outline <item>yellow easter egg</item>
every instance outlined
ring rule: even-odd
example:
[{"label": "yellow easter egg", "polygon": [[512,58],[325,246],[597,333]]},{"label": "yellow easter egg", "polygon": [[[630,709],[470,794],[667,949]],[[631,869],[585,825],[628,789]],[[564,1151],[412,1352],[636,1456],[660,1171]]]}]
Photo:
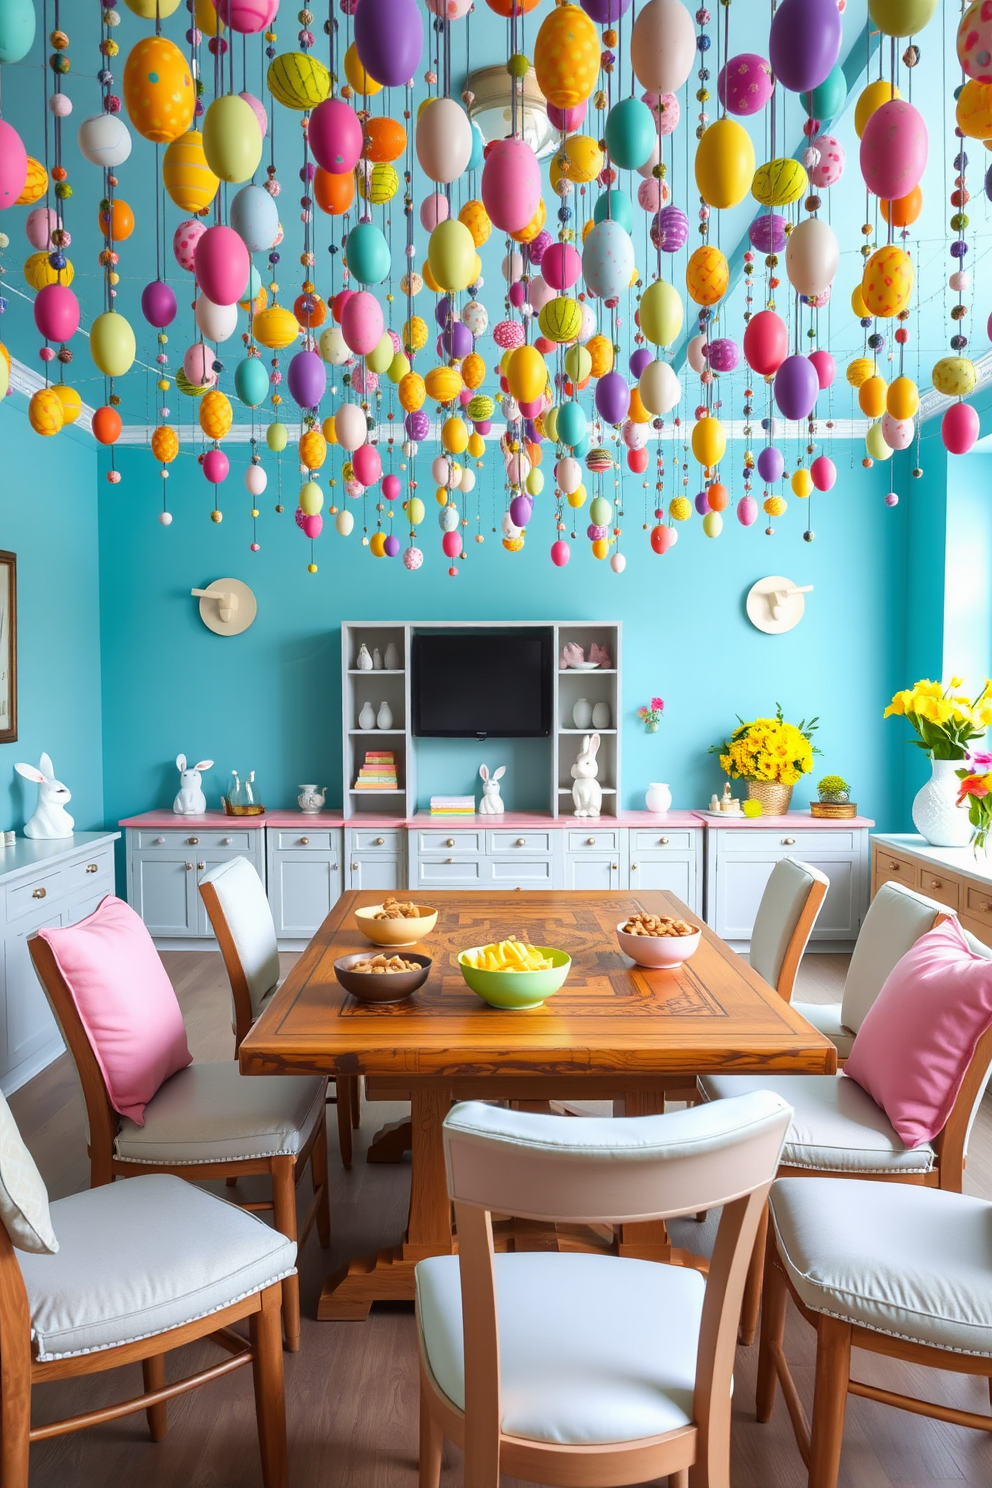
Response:
[{"label": "yellow easter egg", "polygon": [[294,315],[285,307],[273,304],[254,316],[253,329],[256,341],[269,349],[280,350],[292,344],[300,334],[301,329]]},{"label": "yellow easter egg", "polygon": [[204,151],[202,134],[197,130],[188,130],[170,143],[165,151],[162,168],[163,182],[170,198],[180,209],[193,215],[205,215],[219,188],[219,179],[208,166]]},{"label": "yellow easter egg", "polygon": [[969,396],[976,388],[978,377],[977,370],[973,361],[968,358],[959,356],[947,356],[942,358],[934,365],[932,373],[932,382],[935,389],[944,395],[961,398]]},{"label": "yellow easter egg", "polygon": [[598,538],[593,540],[591,547],[592,554],[596,559],[601,560],[605,559],[608,555],[609,547],[609,541],[604,538]]},{"label": "yellow easter egg", "polygon": [[452,367],[440,366],[430,370],[424,380],[427,395],[434,401],[441,404],[450,402],[457,398],[462,386],[462,379],[458,370]]},{"label": "yellow easter egg", "polygon": [[82,402],[80,394],[73,388],[64,384],[54,384],[52,389],[60,399],[63,409],[63,425],[70,425],[75,422],[81,412]]},{"label": "yellow easter egg", "polygon": [[402,378],[398,387],[398,397],[402,408],[407,412],[412,412],[421,408],[426,398],[426,389],[424,380],[418,373],[411,371]]},{"label": "yellow easter egg", "polygon": [[446,292],[457,292],[465,289],[472,280],[474,267],[475,251],[472,235],[467,227],[456,219],[449,218],[435,225],[428,242],[428,262],[432,276],[439,286]]},{"label": "yellow easter egg", "polygon": [[684,316],[683,305],[679,294],[673,285],[662,279],[657,279],[644,290],[639,308],[640,328],[647,340],[657,346],[669,346],[681,332]]},{"label": "yellow easter egg", "polygon": [[217,441],[223,439],[230,429],[233,419],[233,411],[230,401],[224,393],[216,389],[211,389],[202,398],[199,410],[199,421],[201,429],[208,438]]},{"label": "yellow easter egg", "polygon": [[181,0],[124,0],[129,9],[140,18],[154,21],[157,13],[161,19],[166,19],[178,9]]},{"label": "yellow easter egg", "polygon": [[598,333],[588,339],[585,345],[591,359],[591,375],[595,378],[600,378],[613,369],[614,359],[613,344],[603,335]]},{"label": "yellow easter egg", "polygon": [[431,291],[436,294],[443,292],[442,288],[439,283],[435,279],[428,260],[425,260],[422,265],[422,273],[424,282]]},{"label": "yellow easter egg", "polygon": [[37,202],[46,191],[48,186],[48,172],[42,163],[29,155],[27,159],[27,175],[24,187],[20,195],[16,200],[15,205],[32,205]]},{"label": "yellow easter egg", "polygon": [[525,243],[533,241],[544,226],[546,219],[546,208],[542,197],[534,215],[526,227],[508,235],[516,242]]},{"label": "yellow easter egg", "polygon": [[885,441],[882,423],[873,423],[865,435],[865,446],[867,455],[872,459],[880,462],[884,462],[892,457],[893,450]]},{"label": "yellow easter egg", "polygon": [[467,451],[472,458],[481,459],[485,452],[485,440],[483,436],[474,430],[469,437]]},{"label": "yellow easter egg", "polygon": [[29,286],[37,291],[51,284],[60,283],[67,286],[73,282],[74,270],[71,262],[67,259],[65,267],[59,271],[50,266],[48,252],[43,250],[30,255],[23,265],[24,277]]},{"label": "yellow easter egg", "polygon": [[805,195],[808,189],[808,175],[801,163],[791,158],[782,157],[774,159],[759,167],[754,174],[751,192],[755,199],[764,206],[780,206],[795,202]]},{"label": "yellow easter egg", "polygon": [[428,328],[424,318],[414,315],[404,323],[401,336],[402,342],[407,349],[415,352],[421,349],[426,345],[428,337]]},{"label": "yellow easter egg", "polygon": [[755,171],[755,155],[753,143],[746,129],[734,119],[724,117],[710,124],[704,131],[698,143],[695,158],[695,177],[698,190],[705,203],[714,208],[723,209],[735,206],[744,200],[750,188]]},{"label": "yellow easter egg", "polygon": [[538,85],[548,102],[562,109],[572,108],[588,99],[595,89],[600,65],[601,47],[599,34],[589,16],[576,5],[564,4],[553,9],[542,22],[534,46],[534,66]]},{"label": "yellow easter egg", "polygon": [[813,482],[809,469],[802,467],[794,472],[791,478],[791,487],[794,493],[798,498],[805,499],[809,497],[813,489]]},{"label": "yellow easter egg", "polygon": [[880,419],[885,411],[887,388],[884,378],[876,373],[868,377],[860,386],[858,392],[858,402],[862,413],[869,419]]},{"label": "yellow easter egg", "polygon": [[585,383],[592,373],[592,358],[586,346],[580,345],[574,345],[565,353],[564,366],[566,374],[572,382],[578,385]]},{"label": "yellow easter egg", "polygon": [[369,542],[369,550],[373,557],[380,558],[385,557],[385,543],[386,535],[382,530],[377,530],[372,536]]},{"label": "yellow easter egg", "polygon": [[539,325],[542,333],[550,340],[560,343],[565,343],[575,340],[581,327],[581,311],[577,301],[566,295],[559,295],[546,302],[539,313]]},{"label": "yellow easter egg", "polygon": [[763,503],[763,509],[768,516],[773,517],[778,517],[782,515],[786,512],[788,505],[787,501],[781,496],[768,496]]},{"label": "yellow easter egg", "polygon": [[[312,109],[329,96],[331,84],[328,69],[314,55],[291,51],[275,57],[269,65],[266,76],[268,89],[277,102],[292,110],[301,111]],[[354,49],[353,45],[349,50],[349,55]]]},{"label": "yellow easter egg", "polygon": [[441,430],[441,441],[444,448],[449,454],[460,454],[464,452],[468,443],[468,430],[464,420],[456,416],[452,416],[445,421]]},{"label": "yellow easter egg", "polygon": [[323,507],[323,494],[318,483],[311,480],[304,483],[301,488],[298,499],[299,508],[306,515],[317,515]]},{"label": "yellow easter egg", "polygon": [[669,502],[669,514],[673,520],[681,522],[689,519],[692,514],[692,504],[687,496],[677,496]]},{"label": "yellow easter egg", "polygon": [[475,248],[481,248],[489,238],[492,228],[492,224],[484,205],[480,200],[470,199],[462,207],[458,215],[458,220],[467,227],[472,237]]},{"label": "yellow easter egg", "polygon": [[154,456],[161,464],[168,464],[177,457],[179,450],[179,441],[176,431],[168,425],[161,425],[154,430],[151,439],[151,449]]},{"label": "yellow easter egg", "polygon": [[893,380],[888,388],[886,398],[886,410],[891,417],[900,420],[910,419],[915,416],[919,405],[919,393],[916,383],[909,376],[901,375]]},{"label": "yellow easter egg", "polygon": [[524,344],[511,351],[506,374],[511,394],[520,402],[533,402],[540,398],[543,393],[547,380],[547,369],[543,357],[536,347]]},{"label": "yellow easter egg", "polygon": [[133,330],[124,316],[115,312],[103,312],[93,321],[90,331],[90,353],[95,366],[108,377],[121,377],[128,371],[133,363],[136,352],[136,342]]},{"label": "yellow easter egg", "polygon": [[696,421],[692,431],[691,440],[693,455],[700,464],[708,468],[714,468],[723,457],[726,447],[726,435],[721,423],[716,417],[708,415]]},{"label": "yellow easter egg", "polygon": [[630,400],[628,410],[628,418],[635,423],[648,423],[652,416],[644,406],[637,383],[630,388]]},{"label": "yellow easter egg", "polygon": [[597,140],[587,135],[570,135],[551,158],[549,170],[552,189],[556,187],[563,176],[575,184],[585,184],[596,180],[604,165],[604,156]]},{"label": "yellow easter egg", "polygon": [[381,90],[381,86],[365,69],[359,57],[356,46],[353,41],[345,53],[344,64],[344,70],[348,82],[355,91],[367,97],[373,96]]},{"label": "yellow easter egg", "polygon": [[898,99],[902,96],[899,89],[887,80],[877,79],[866,86],[858,98],[855,109],[855,127],[857,138],[861,138],[868,121],[872,115],[881,105],[894,99]]},{"label": "yellow easter egg", "polygon": [[915,277],[912,261],[904,250],[891,243],[879,249],[870,257],[865,265],[862,282],[862,296],[870,315],[887,318],[891,318],[907,308],[912,294]]},{"label": "yellow easter egg", "polygon": [[402,379],[410,370],[410,361],[403,351],[395,352],[386,370],[388,378],[394,385],[398,385]]},{"label": "yellow easter egg", "polygon": [[874,365],[871,359],[863,357],[853,359],[848,366],[846,376],[848,383],[855,388],[860,388],[867,379],[872,376]]},{"label": "yellow easter egg", "polygon": [[28,413],[30,425],[35,432],[44,436],[53,436],[62,429],[64,421],[64,412],[61,400],[52,388],[41,388],[32,395],[29,404]]},{"label": "yellow easter egg", "polygon": [[477,352],[472,352],[462,361],[461,370],[463,380],[467,388],[474,389],[480,387],[485,378],[486,368],[483,358]]},{"label": "yellow easter egg", "polygon": [[369,175],[359,174],[358,182],[360,196],[373,205],[381,205],[392,199],[399,187],[399,177],[394,167],[388,163],[379,163],[374,165]]},{"label": "yellow easter egg", "polygon": [[864,319],[869,317],[869,312],[863,298],[860,283],[852,290],[851,299],[851,307],[854,314],[859,320]]},{"label": "yellow easter egg", "polygon": [[568,505],[572,508],[577,510],[582,508],[585,504],[587,499],[587,491],[584,483],[580,482],[574,491],[568,494],[566,498]]},{"label": "yellow easter egg", "polygon": [[187,59],[174,43],[161,36],[150,36],[137,41],[131,48],[124,67],[123,88],[124,102],[132,124],[139,134],[152,142],[168,144],[191,128],[194,116],[196,94]]},{"label": "yellow easter egg", "polygon": [[501,543],[507,551],[514,552],[520,551],[524,546],[524,537],[521,535],[515,538],[504,538]]},{"label": "yellow easter egg", "polygon": [[[211,36],[220,35],[225,29],[225,24],[218,13],[217,9],[212,0],[195,0],[194,13],[196,26],[204,35]],[[161,8],[160,13],[163,16],[171,12]],[[151,16],[154,18],[154,8]],[[172,9],[176,8],[173,4]]]},{"label": "yellow easter egg", "polygon": [[322,433],[315,428],[311,428],[302,434],[299,443],[299,455],[301,464],[312,470],[321,468],[326,458],[327,443]]},{"label": "yellow easter egg", "polygon": [[714,305],[723,295],[729,286],[729,265],[723,253],[712,244],[705,244],[696,249],[690,257],[686,270],[686,281],[688,292],[695,303],[704,306]]},{"label": "yellow easter egg", "polygon": [[379,375],[387,372],[396,354],[391,337],[388,333],[384,332],[378,343],[366,356],[366,365],[368,370]]},{"label": "yellow easter egg", "polygon": [[424,519],[426,514],[424,504],[421,498],[413,496],[403,504],[403,509],[411,526],[418,526]]},{"label": "yellow easter egg", "polygon": [[203,121],[202,144],[206,162],[210,170],[223,181],[237,184],[249,181],[258,168],[262,156],[263,142],[259,121],[251,105],[237,94],[226,94],[214,99],[206,110]]},{"label": "yellow easter egg", "polygon": [[963,134],[969,138],[984,140],[992,135],[992,84],[969,78],[964,84],[958,97],[956,105],[956,121]]}]

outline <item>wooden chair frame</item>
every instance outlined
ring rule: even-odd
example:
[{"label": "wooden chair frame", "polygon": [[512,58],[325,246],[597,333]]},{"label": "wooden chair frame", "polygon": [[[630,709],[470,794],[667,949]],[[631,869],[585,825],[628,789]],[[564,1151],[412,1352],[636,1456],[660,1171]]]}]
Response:
[{"label": "wooden chair frame", "polygon": [[[160,1442],[167,1433],[167,1401],[251,1363],[264,1488],[288,1488],[288,1473],[280,1315],[281,1288],[278,1282],[216,1313],[154,1336],[91,1353],[47,1362],[32,1359],[29,1304],[23,1276],[6,1230],[0,1225],[0,1476],[4,1488],[29,1488],[29,1444],[145,1410],[152,1439]],[[140,1395],[79,1415],[31,1428],[31,1394],[35,1385],[104,1371],[137,1362],[142,1364],[144,1390]],[[167,1385],[165,1374],[165,1354],[207,1336],[229,1355],[222,1361]],[[247,1339],[232,1326],[246,1317],[250,1328]]]},{"label": "wooden chair frame", "polygon": [[[272,1200],[247,1201],[238,1206],[253,1212],[272,1212],[275,1228],[302,1248],[315,1224],[322,1248],[330,1245],[330,1226],[326,1122],[321,1118],[299,1154],[176,1165],[121,1160],[113,1154],[121,1119],[111,1102],[106,1083],[72,996],[47,940],[32,934],[27,944],[37,973],[48,996],[77,1070],[87,1113],[92,1188],[142,1173],[169,1173],[189,1181],[226,1180],[231,1183],[244,1176],[269,1175],[272,1188]],[[291,1353],[299,1350],[300,1326],[299,1279],[295,1273],[282,1282],[283,1307],[286,1347]],[[309,1163],[314,1194],[302,1227],[297,1224],[296,1189]]]},{"label": "wooden chair frame", "polygon": [[438,1488],[445,1437],[465,1451],[464,1481],[471,1488],[498,1488],[501,1474],[563,1488],[602,1488],[606,1485],[647,1482],[668,1474],[669,1488],[689,1488],[689,1469],[693,1468],[693,1488],[729,1488],[731,1392],[737,1322],[752,1240],[771,1188],[768,1183],[724,1206],[708,1277],[701,1323],[694,1407],[695,1423],[652,1438],[599,1445],[556,1445],[506,1435],[500,1428],[499,1354],[492,1212],[455,1200],[465,1341],[466,1412],[455,1407],[435,1379],[420,1339],[420,1451],[419,1488]]},{"label": "wooden chair frame", "polygon": [[811,882],[805,903],[787,947],[778,976],[776,990],[784,1001],[791,1004],[795,981],[809,939],[818,917],[829,886],[815,879]]},{"label": "wooden chair frame", "polygon": [[[221,901],[213,882],[208,881],[199,883],[199,891],[221,951],[230,985],[234,1010],[235,1058],[239,1052],[241,1044],[255,1020],[250,991],[242,962]],[[355,1075],[335,1075],[335,1096],[328,1098],[328,1104],[336,1104],[339,1148],[343,1166],[350,1170],[353,1156],[353,1130],[360,1126],[360,1094],[359,1077]]]},{"label": "wooden chair frame", "polygon": [[[848,1393],[953,1424],[992,1432],[992,1417],[925,1401],[851,1379],[851,1347],[937,1369],[986,1378],[992,1398],[992,1359],[951,1352],[880,1333],[810,1310],[797,1295],[774,1241],[767,1248],[757,1384],[757,1420],[767,1422],[772,1415],[779,1383],[782,1389],[802,1460],[807,1467],[809,1488],[837,1488]],[[800,1314],[816,1329],[817,1341],[812,1425],[808,1420],[786,1360],[783,1343],[787,1299],[790,1294]]]}]

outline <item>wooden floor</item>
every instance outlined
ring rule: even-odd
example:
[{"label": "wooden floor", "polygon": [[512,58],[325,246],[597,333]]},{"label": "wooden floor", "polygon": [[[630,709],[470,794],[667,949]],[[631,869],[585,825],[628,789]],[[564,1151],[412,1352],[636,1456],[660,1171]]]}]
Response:
[{"label": "wooden floor", "polygon": [[[403,1228],[408,1192],[408,1167],[366,1166],[361,1154],[375,1127],[400,1111],[381,1103],[364,1109],[354,1168],[347,1174],[339,1166],[332,1115],[331,1170],[333,1250],[325,1254],[312,1235],[300,1261],[304,1321],[301,1352],[285,1358],[292,1488],[416,1488],[417,1390],[415,1333],[412,1306],[375,1307],[367,1324],[313,1322],[320,1283],[329,1266],[397,1239]],[[31,1456],[31,1488],[104,1488],[111,1484],[136,1484],[143,1488],[247,1488],[261,1484],[249,1374],[243,1371],[170,1405],[170,1433],[162,1444],[152,1444],[141,1416],[36,1445]],[[918,1418],[852,1397],[849,1405],[840,1488],[988,1488],[992,1483],[992,1436]],[[54,1198],[80,1189],[88,1182],[81,1100],[67,1058],[61,1059],[12,1098],[11,1106]],[[755,1349],[739,1351],[734,1400],[733,1488],[805,1488],[804,1473],[781,1402],[771,1423],[760,1427],[754,1420]],[[184,1011],[195,1058],[220,1060],[232,1053],[227,992],[219,953],[183,952],[164,956]],[[983,1384],[855,1355],[862,1377],[978,1411],[988,1410],[988,1397]],[[141,1385],[136,1369],[50,1387],[36,1396],[35,1420],[78,1413],[106,1400],[108,1384],[122,1394]],[[837,1001],[847,961],[843,956],[812,956],[801,972],[795,1000]],[[987,1098],[973,1138],[967,1188],[992,1199],[992,1105]],[[800,1388],[810,1400],[813,1356],[810,1330],[791,1317],[786,1342]],[[709,1226],[673,1225],[676,1240],[705,1251]],[[459,1455],[449,1448],[441,1488],[461,1488]],[[212,1352],[201,1345],[185,1352],[184,1369]]]}]

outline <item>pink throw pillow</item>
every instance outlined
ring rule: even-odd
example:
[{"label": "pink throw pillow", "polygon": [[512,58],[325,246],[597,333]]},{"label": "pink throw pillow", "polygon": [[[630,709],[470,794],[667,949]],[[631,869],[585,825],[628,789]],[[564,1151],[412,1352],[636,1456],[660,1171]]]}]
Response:
[{"label": "pink throw pillow", "polygon": [[971,950],[956,919],[951,918],[922,935],[891,971],[855,1038],[844,1072],[856,1081],[881,1107],[908,1149],[933,1140],[944,1128],[980,1037],[992,1024],[992,962]]},{"label": "pink throw pillow", "polygon": [[107,896],[91,915],[71,927],[39,930],[39,936],[46,940],[65,979],[99,1065],[114,1109],[143,1126],[145,1107],[168,1077],[192,1062],[182,1014],[172,986],[146,927],[131,907],[114,896]]}]

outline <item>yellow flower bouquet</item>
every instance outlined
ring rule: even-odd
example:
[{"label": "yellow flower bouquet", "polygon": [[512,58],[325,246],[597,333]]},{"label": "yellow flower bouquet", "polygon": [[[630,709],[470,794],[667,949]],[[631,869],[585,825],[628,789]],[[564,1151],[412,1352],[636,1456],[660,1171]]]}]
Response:
[{"label": "yellow flower bouquet", "polygon": [[904,717],[910,722],[918,737],[909,741],[926,752],[935,760],[961,760],[965,758],[969,742],[983,735],[992,722],[992,680],[986,680],[983,690],[972,700],[962,693],[964,678],[952,677],[946,689],[939,681],[918,680],[912,688],[897,692],[884,712],[884,717],[896,716]]},{"label": "yellow flower bouquet", "polygon": [[817,718],[796,725],[786,722],[780,705],[776,705],[776,714],[773,718],[761,717],[747,722],[739,718],[739,726],[723,744],[711,746],[711,751],[719,754],[721,767],[728,776],[758,783],[770,783],[793,787],[803,774],[812,772],[815,749],[810,737],[819,724]]}]

